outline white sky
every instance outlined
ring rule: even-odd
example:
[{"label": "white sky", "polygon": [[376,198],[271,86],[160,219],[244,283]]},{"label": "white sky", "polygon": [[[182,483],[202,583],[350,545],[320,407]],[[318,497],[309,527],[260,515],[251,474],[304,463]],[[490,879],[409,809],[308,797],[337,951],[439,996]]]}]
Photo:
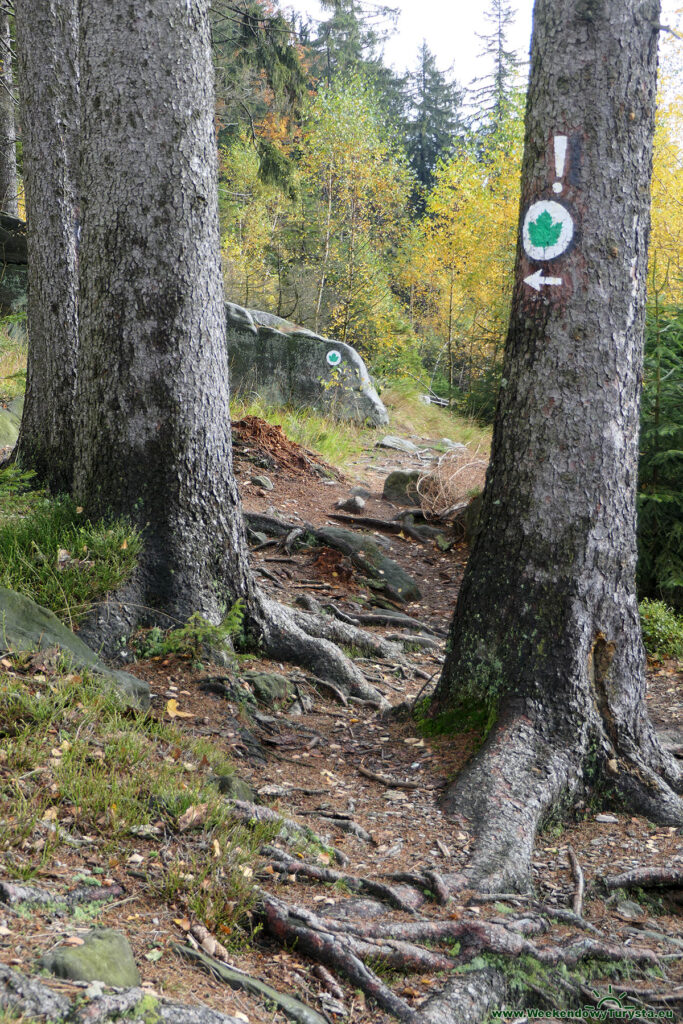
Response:
[{"label": "white sky", "polygon": [[[478,59],[482,44],[475,33],[486,33],[491,27],[482,15],[488,6],[488,0],[383,0],[386,4],[401,10],[397,34],[388,43],[385,50],[385,58],[398,72],[415,66],[418,48],[424,38],[429,48],[436,56],[440,69],[444,70],[452,65],[456,79],[463,85],[469,84],[471,80],[487,73],[487,63]],[[524,60],[528,59],[531,30],[533,0],[510,0],[517,13],[514,29],[509,36],[509,42]],[[316,0],[282,0],[282,6],[315,18],[321,18],[321,10]],[[675,24],[675,12],[679,11],[678,23],[683,24],[683,11],[682,0],[662,0],[663,20],[665,24]]]}]

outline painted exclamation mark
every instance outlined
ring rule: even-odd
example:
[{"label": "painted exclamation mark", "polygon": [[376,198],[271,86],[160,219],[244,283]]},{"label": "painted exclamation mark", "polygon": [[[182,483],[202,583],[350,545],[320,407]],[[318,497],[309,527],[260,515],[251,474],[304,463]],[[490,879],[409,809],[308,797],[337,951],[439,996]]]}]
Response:
[{"label": "painted exclamation mark", "polygon": [[[555,170],[556,178],[560,179],[564,177],[567,148],[567,136],[563,135],[556,135],[554,138]],[[563,184],[560,180],[554,182],[553,186],[553,190],[557,195],[563,191]]]}]

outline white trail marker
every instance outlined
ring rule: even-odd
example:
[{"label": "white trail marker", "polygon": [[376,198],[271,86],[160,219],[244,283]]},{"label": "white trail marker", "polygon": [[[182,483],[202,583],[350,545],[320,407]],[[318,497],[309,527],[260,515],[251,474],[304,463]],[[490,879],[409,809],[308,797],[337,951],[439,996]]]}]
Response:
[{"label": "white trail marker", "polygon": [[556,258],[564,253],[569,247],[574,235],[574,224],[571,215],[565,206],[553,200],[540,200],[531,204],[526,213],[522,228],[522,239],[525,252],[531,260],[545,262]]},{"label": "white trail marker", "polygon": [[539,269],[533,274],[525,278],[524,282],[534,289],[539,293],[543,286],[561,286],[564,280],[560,277],[545,277],[542,270]]},{"label": "white trail marker", "polygon": [[[556,176],[559,180],[564,177],[568,140],[566,135],[557,135],[554,137],[555,167]],[[553,186],[553,190],[556,194],[560,194],[563,190],[563,184],[560,180],[554,182]]]}]

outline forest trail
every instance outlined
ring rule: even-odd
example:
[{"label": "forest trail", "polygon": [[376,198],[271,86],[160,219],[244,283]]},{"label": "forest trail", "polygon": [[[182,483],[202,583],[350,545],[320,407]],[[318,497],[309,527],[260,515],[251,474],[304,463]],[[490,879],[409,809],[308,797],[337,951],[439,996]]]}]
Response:
[{"label": "forest trail", "polygon": [[[379,905],[370,892],[297,874],[302,865],[391,885],[409,903],[416,891],[386,876],[434,870],[437,876],[458,871],[467,859],[471,836],[439,812],[439,794],[478,744],[477,732],[427,737],[410,717],[388,717],[352,698],[345,702],[294,667],[253,658],[228,668],[208,664],[197,670],[181,657],[159,656],[138,662],[133,670],[151,683],[153,715],[224,750],[260,802],[323,837],[327,848],[292,850],[273,839],[255,867],[244,869],[267,894],[329,920],[368,924],[377,918]],[[68,935],[75,941],[93,925],[118,928],[130,938],[146,992],[192,1004],[199,1002],[254,1024],[273,1024],[289,1019],[256,995],[234,990],[174,951],[173,944],[202,941],[202,922],[188,913],[184,885],[162,899],[154,886],[163,856],[212,856],[210,843],[201,826],[173,832],[161,817],[150,834],[134,838],[121,856],[99,853],[97,841],[60,848],[31,882],[56,896],[73,890],[75,878],[98,879],[116,895],[111,905],[97,903],[90,920],[56,913],[53,905],[19,913],[0,905],[0,962],[29,973],[36,958]],[[638,992],[666,994],[678,1013],[683,989],[680,890],[621,891],[610,897],[597,880],[643,867],[683,871],[683,840],[674,828],[656,828],[642,818],[577,806],[572,823],[550,825],[537,838],[533,866],[536,899],[550,912],[571,910],[577,887],[573,857],[586,875],[585,921],[599,930],[602,943],[651,949],[665,977],[655,977],[651,966],[628,968],[626,977],[593,959],[585,987],[601,991],[618,980],[636,1001]],[[371,491],[361,515],[391,521],[398,510],[381,498],[381,482],[389,470],[425,467],[428,459],[377,448],[362,453],[348,466],[346,478],[324,477],[275,450],[269,458],[245,442],[236,445],[236,473],[246,511],[314,526],[347,525],[330,518],[355,486]],[[447,552],[405,536],[376,531],[383,549],[417,580],[422,599],[399,610],[424,624],[423,639],[407,650],[402,665],[354,657],[366,676],[393,706],[414,701],[435,682],[443,656],[444,640],[467,556],[465,541],[456,539]],[[228,947],[229,963],[335,1020],[363,1024],[386,1024],[394,1018],[338,973],[335,981],[293,945],[276,942],[253,918],[254,944],[245,946],[224,923],[213,936]],[[305,547],[288,553],[280,542],[252,551],[253,564],[270,594],[291,603],[304,594],[350,618],[393,610],[369,604],[382,595],[362,581],[349,558],[331,547]],[[528,896],[491,902],[466,892],[444,906],[421,907],[431,923],[476,921],[506,928],[512,917],[533,916]],[[682,680],[672,662],[649,665],[649,707],[670,742],[683,748]],[[444,971],[414,971],[374,965],[383,982],[413,1011],[444,985]],[[256,672],[279,673],[289,680],[290,696],[272,707],[252,704],[250,680]],[[533,939],[540,949],[563,947],[584,933],[563,922]],[[43,686],[51,667],[34,662],[26,671],[26,686]],[[450,942],[443,952],[463,966],[473,955],[464,943]],[[74,983],[52,980],[46,984],[70,996],[84,994]],[[388,636],[405,631],[400,625],[364,626]],[[397,925],[413,920],[407,909],[387,911]],[[189,764],[188,779],[209,771],[207,764]],[[265,473],[274,487],[271,491],[251,481]],[[543,980],[540,976],[536,1004],[543,1004]],[[429,454],[428,439],[417,439],[419,448]],[[164,757],[178,760],[181,752],[167,749]],[[70,835],[78,836],[77,822],[70,823]]]}]

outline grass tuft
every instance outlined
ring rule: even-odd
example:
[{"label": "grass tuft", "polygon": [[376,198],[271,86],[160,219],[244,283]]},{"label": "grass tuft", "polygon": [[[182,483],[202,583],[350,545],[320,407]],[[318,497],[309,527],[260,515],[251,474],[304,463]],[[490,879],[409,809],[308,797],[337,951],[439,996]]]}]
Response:
[{"label": "grass tuft", "polygon": [[268,405],[257,397],[251,397],[248,401],[238,395],[231,399],[231,415],[235,421],[249,415],[258,417],[274,425],[280,425],[289,439],[316,453],[330,465],[342,469],[350,458],[363,450],[368,438],[376,439],[376,431],[332,419],[307,408],[275,407]]},{"label": "grass tuft", "polygon": [[213,782],[214,774],[233,774],[234,766],[222,749],[205,739],[195,740],[176,725],[157,720],[152,714],[133,715],[114,692],[104,691],[89,675],[36,673],[26,662],[15,658],[11,669],[0,674],[0,859],[8,876],[28,881],[77,837],[83,838],[111,870],[124,870],[133,856],[153,898],[173,899],[223,937],[231,934],[237,943],[244,941],[253,895],[254,866],[260,846],[274,837],[278,825],[248,827],[232,818],[230,806]]},{"label": "grass tuft", "polygon": [[387,408],[390,416],[390,428],[393,433],[404,434],[436,439],[444,437],[466,445],[480,446],[482,452],[487,453],[490,446],[491,430],[481,426],[474,421],[445,408],[420,402],[420,396],[423,392],[412,382],[400,381],[389,384],[382,392],[381,397]]},{"label": "grass tuft", "polygon": [[32,476],[11,467],[0,472],[0,586],[23,593],[71,624],[81,618],[100,595],[117,588],[129,578],[136,564],[141,545],[141,538],[131,525],[123,520],[93,523],[85,518],[70,498],[50,499],[42,490],[29,490]]}]

